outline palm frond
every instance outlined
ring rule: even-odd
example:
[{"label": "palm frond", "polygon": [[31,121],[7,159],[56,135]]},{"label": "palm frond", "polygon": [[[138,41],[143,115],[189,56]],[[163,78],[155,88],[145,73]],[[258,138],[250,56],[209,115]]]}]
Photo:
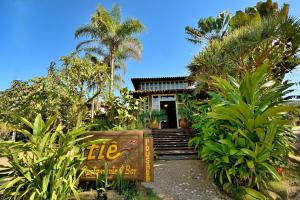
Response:
[{"label": "palm frond", "polygon": [[99,7],[96,12],[92,17],[91,21],[92,25],[96,27],[98,30],[98,31],[102,33],[102,35],[106,35],[115,31],[115,28],[118,23],[119,22],[114,21],[114,20],[111,15],[105,8],[101,7]]},{"label": "palm frond", "polygon": [[115,4],[112,9],[111,13],[110,14],[114,21],[116,22],[120,22],[121,18],[121,9],[119,5],[117,4]]},{"label": "palm frond", "polygon": [[139,60],[141,59],[142,50],[142,46],[139,40],[135,38],[127,38],[124,42],[123,46],[122,44],[122,49],[126,57],[130,57],[134,59]]},{"label": "palm frond", "polygon": [[100,40],[94,39],[90,39],[92,40],[86,40],[81,42],[76,46],[76,50],[80,50],[83,46],[84,49],[85,46],[89,46],[93,44],[94,43],[98,42]]},{"label": "palm frond", "polygon": [[144,31],[144,27],[138,20],[134,19],[128,19],[122,23],[118,28],[116,31],[116,35],[117,35],[121,38],[126,38],[128,36],[135,34],[140,33]]},{"label": "palm frond", "polygon": [[89,24],[84,26],[83,26],[76,30],[74,34],[75,36],[75,38],[83,37],[98,38],[99,36],[99,31],[96,29],[97,28]]}]

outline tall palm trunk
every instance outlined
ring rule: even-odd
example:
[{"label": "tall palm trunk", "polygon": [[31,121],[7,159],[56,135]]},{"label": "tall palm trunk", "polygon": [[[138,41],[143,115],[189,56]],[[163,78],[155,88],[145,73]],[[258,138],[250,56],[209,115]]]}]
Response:
[{"label": "tall palm trunk", "polygon": [[113,96],[114,82],[114,66],[115,68],[114,63],[114,55],[111,49],[110,58],[110,87],[109,96],[111,97]]},{"label": "tall palm trunk", "polygon": [[82,123],[82,119],[83,111],[84,106],[85,106],[83,101],[84,97],[83,82],[81,82],[80,85],[79,100],[78,98],[77,105],[77,112],[76,127],[80,127]]},{"label": "tall palm trunk", "polygon": [[[94,121],[95,107],[95,97],[92,101],[91,113],[91,117],[92,123]],[[95,93],[95,89],[93,87],[93,95]]]}]

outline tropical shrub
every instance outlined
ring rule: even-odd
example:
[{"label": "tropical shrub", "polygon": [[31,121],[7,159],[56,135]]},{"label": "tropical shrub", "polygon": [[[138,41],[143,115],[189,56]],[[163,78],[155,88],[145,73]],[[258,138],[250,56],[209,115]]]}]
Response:
[{"label": "tropical shrub", "polygon": [[25,116],[30,120],[34,120],[35,117],[39,112],[43,117],[56,115],[59,122],[67,129],[77,126],[78,127],[84,123],[92,121],[89,112],[88,106],[105,94],[105,88],[106,76],[103,74],[106,70],[106,66],[99,63],[93,63],[90,57],[87,56],[81,57],[72,54],[68,56],[61,57],[62,67],[56,67],[53,62],[49,68],[47,76],[43,77],[36,77],[26,81],[13,81],[11,87],[4,91],[0,91],[0,121],[7,123],[12,124],[21,128],[22,124],[14,116],[16,115]]},{"label": "tropical shrub", "polygon": [[143,129],[148,128],[149,126],[149,114],[148,109],[142,108],[141,109],[137,117],[138,126],[142,128]]},{"label": "tropical shrub", "polygon": [[234,78],[230,77],[226,80],[221,78],[213,77],[214,83],[213,85],[218,93],[211,93],[211,99],[202,106],[202,112],[195,117],[196,124],[193,125],[200,133],[190,141],[190,145],[195,146],[203,160],[208,163],[208,172],[222,188],[229,191],[233,188],[237,188],[253,195],[262,197],[260,193],[254,191],[268,188],[268,182],[279,180],[281,176],[276,172],[276,168],[284,165],[290,151],[292,151],[292,146],[295,138],[291,129],[289,121],[284,118],[285,114],[296,108],[292,105],[286,103],[289,102],[283,98],[290,92],[291,83],[283,82],[277,80],[269,74],[269,64],[264,64],[254,72],[248,72],[239,84]]},{"label": "tropical shrub", "polygon": [[181,118],[187,120],[188,122],[192,122],[193,113],[194,113],[197,108],[196,105],[196,100],[195,95],[186,93],[182,93],[184,94],[178,94],[177,97],[176,97],[179,103],[178,108],[179,106],[178,111]]},{"label": "tropical shrub", "polygon": [[[44,122],[40,114],[36,116],[34,124],[21,117],[22,122],[28,126],[31,131],[25,130],[17,130],[28,139],[24,142],[0,141],[0,157],[5,157],[8,159],[10,166],[0,166],[0,179],[9,181],[0,186],[0,192],[4,194],[3,199],[58,200],[68,199],[72,193],[76,199],[79,199],[76,189],[81,174],[79,170],[84,158],[83,152],[87,144],[81,141],[89,136],[85,136],[84,128],[78,129],[65,133],[62,132],[62,126],[58,125],[54,130],[53,124],[57,117],[53,117]],[[93,142],[102,142],[98,140]]]},{"label": "tropical shrub", "polygon": [[151,122],[155,121],[159,122],[163,120],[167,119],[167,117],[164,111],[162,110],[152,110],[149,114],[150,123]]},{"label": "tropical shrub", "polygon": [[119,130],[124,129],[133,129],[139,126],[138,125],[137,119],[142,103],[144,100],[141,98],[137,99],[132,96],[127,88],[124,88],[120,90],[120,96],[114,96],[109,98],[105,105],[107,106],[107,111],[103,114],[102,119],[102,120],[98,123],[102,125],[102,129],[106,130],[109,129]]},{"label": "tropical shrub", "polygon": [[[226,73],[240,80],[246,72],[254,68],[258,68],[267,58],[270,62],[272,71],[274,76],[284,78],[285,74],[296,68],[300,62],[298,51],[300,46],[300,21],[294,17],[290,16],[289,12],[289,7],[286,3],[280,8],[277,3],[268,0],[265,2],[258,2],[256,6],[246,8],[245,11],[239,11],[232,17],[226,26],[227,19],[218,17],[214,20],[207,18],[208,22],[204,23],[199,22],[200,29],[193,32],[187,32],[191,37],[201,41],[211,35],[211,31],[218,33],[222,33],[222,37],[212,37],[207,44],[192,60],[188,67],[191,74],[195,79],[201,78],[205,80],[212,75],[226,77]],[[224,26],[215,26],[216,20],[225,25],[225,35],[223,30],[220,32],[219,28]]]},{"label": "tropical shrub", "polygon": [[8,124],[1,122],[0,123],[0,140],[7,140],[11,138],[12,126],[11,128]]}]

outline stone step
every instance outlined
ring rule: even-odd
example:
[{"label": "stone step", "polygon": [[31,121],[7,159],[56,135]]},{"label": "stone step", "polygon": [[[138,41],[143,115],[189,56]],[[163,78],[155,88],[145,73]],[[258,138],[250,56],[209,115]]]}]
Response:
[{"label": "stone step", "polygon": [[183,132],[183,129],[152,129],[153,132]]},{"label": "stone step", "polygon": [[154,142],[154,146],[156,157],[156,159],[161,160],[184,160],[191,159],[193,160],[198,158],[197,152],[192,148],[188,147],[188,142],[193,135],[191,130],[183,129],[160,129],[158,130],[152,130],[152,133]]},{"label": "stone step", "polygon": [[164,150],[192,150],[193,148],[192,147],[182,146],[167,146],[163,147],[159,146],[161,147],[155,147],[156,152],[157,151]]},{"label": "stone step", "polygon": [[170,138],[174,137],[183,138],[191,138],[191,136],[186,135],[172,134],[173,135],[169,134],[168,135],[164,134],[161,134],[159,135],[153,135],[153,138],[158,138],[156,137],[163,138]]},{"label": "stone step", "polygon": [[167,147],[183,147],[181,146],[187,147],[188,143],[186,142],[174,142],[172,143],[158,143],[160,144],[155,143],[154,146]]},{"label": "stone step", "polygon": [[156,142],[185,142],[190,140],[186,138],[185,138],[153,138],[153,141]]},{"label": "stone step", "polygon": [[196,154],[197,156],[197,152],[194,150],[162,150],[160,151],[156,151],[156,155],[159,155],[157,156],[162,155],[192,155]]},{"label": "stone step", "polygon": [[165,146],[170,145],[183,145],[188,146],[188,141],[172,141],[164,142],[166,141],[160,142],[156,142],[158,141],[154,142],[154,146],[158,146],[167,145]]},{"label": "stone step", "polygon": [[153,138],[190,138],[190,136],[186,135],[181,135],[177,134],[179,135],[174,134],[174,135],[169,134],[167,135],[161,134],[159,135],[153,135]]},{"label": "stone step", "polygon": [[186,133],[178,132],[158,132],[152,131],[152,135],[181,135],[192,136],[194,135]]},{"label": "stone step", "polygon": [[154,146],[155,151],[157,149],[180,149],[185,148],[190,149],[192,148],[190,148],[186,145],[156,145],[158,146]]},{"label": "stone step", "polygon": [[180,139],[182,140],[178,139],[172,139],[170,140],[154,140],[154,144],[157,143],[161,143],[159,144],[163,143],[167,143],[166,144],[170,142],[177,142],[182,143],[183,142],[188,143],[189,140],[187,139]]},{"label": "stone step", "polygon": [[193,137],[193,135],[178,133],[170,133],[166,134],[162,133],[152,133],[152,136],[155,137],[168,137],[172,136],[187,137]]},{"label": "stone step", "polygon": [[160,155],[162,156],[157,156],[156,159],[159,160],[197,160],[199,159],[198,155]]},{"label": "stone step", "polygon": [[193,133],[189,132],[175,131],[156,131],[152,130],[152,134],[162,134],[163,135],[174,134],[189,135],[193,135]]},{"label": "stone step", "polygon": [[191,139],[191,137],[175,137],[177,136],[168,137],[164,136],[162,137],[158,136],[160,137],[153,137],[153,139]]},{"label": "stone step", "polygon": [[154,141],[188,141],[191,139],[189,138],[153,138]]}]

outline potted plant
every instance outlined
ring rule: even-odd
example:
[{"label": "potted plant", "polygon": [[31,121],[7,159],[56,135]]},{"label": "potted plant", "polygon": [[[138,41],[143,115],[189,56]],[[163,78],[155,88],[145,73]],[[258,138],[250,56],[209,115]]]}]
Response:
[{"label": "potted plant", "polygon": [[179,115],[182,117],[179,120],[179,126],[182,128],[187,128],[189,127],[189,123],[188,119],[190,119],[191,118],[189,109],[188,109],[184,106],[178,109]]},{"label": "potted plant", "polygon": [[166,119],[166,116],[164,111],[160,110],[152,110],[149,114],[150,120],[150,124],[151,122],[150,127],[152,129],[158,129],[159,127],[159,122]]},{"label": "potted plant", "polygon": [[178,101],[181,102],[181,106],[178,110],[178,112],[181,117],[179,121],[179,124],[181,128],[188,128],[192,120],[193,111],[195,110],[195,106],[194,101],[195,97],[191,94],[187,94],[185,93],[183,94],[178,94],[177,97]]}]

